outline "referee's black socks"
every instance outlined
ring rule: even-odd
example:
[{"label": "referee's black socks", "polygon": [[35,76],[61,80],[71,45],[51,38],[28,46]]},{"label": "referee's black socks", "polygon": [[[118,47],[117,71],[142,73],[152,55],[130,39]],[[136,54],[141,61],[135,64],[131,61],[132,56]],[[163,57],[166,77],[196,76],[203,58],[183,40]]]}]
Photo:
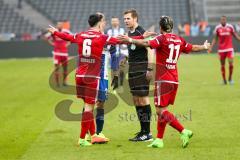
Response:
[{"label": "referee's black socks", "polygon": [[149,105],[143,106],[136,106],[136,109],[139,121],[140,121],[141,128],[141,132],[146,133],[150,133],[150,126],[152,111],[151,113],[151,108],[150,103]]}]

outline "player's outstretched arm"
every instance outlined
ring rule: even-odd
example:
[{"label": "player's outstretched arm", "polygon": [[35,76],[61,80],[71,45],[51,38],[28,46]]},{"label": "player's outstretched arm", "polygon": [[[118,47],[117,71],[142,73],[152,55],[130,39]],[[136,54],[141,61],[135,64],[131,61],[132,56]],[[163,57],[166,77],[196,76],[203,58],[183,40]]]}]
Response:
[{"label": "player's outstretched arm", "polygon": [[210,46],[208,50],[208,53],[212,53],[212,49],[216,43],[218,39],[216,35],[215,35]]},{"label": "player's outstretched arm", "polygon": [[235,38],[239,41],[240,41],[240,37],[235,31],[233,34]]},{"label": "player's outstretched arm", "polygon": [[76,40],[74,35],[66,33],[60,32],[58,32],[58,31],[55,27],[51,26],[48,28],[47,27],[48,32],[49,32],[54,35],[64,40],[73,42],[73,44]]},{"label": "player's outstretched arm", "polygon": [[192,51],[195,52],[206,50],[210,50],[209,49],[211,45],[207,40],[206,40],[203,45],[192,45]]},{"label": "player's outstretched arm", "polygon": [[147,47],[148,53],[148,66],[146,76],[147,80],[151,81],[153,78],[153,69],[154,57],[155,55],[153,51],[150,47]]},{"label": "player's outstretched arm", "polygon": [[[149,31],[145,31],[143,35],[142,34],[143,38],[143,39],[148,38],[150,38],[155,36],[159,33]],[[135,39],[139,39],[140,38],[136,38],[132,37]]]},{"label": "player's outstretched arm", "polygon": [[134,39],[129,37],[125,35],[119,35],[117,38],[118,40],[123,42],[130,43],[146,47],[150,47],[149,42],[148,44],[148,40],[140,39]]}]

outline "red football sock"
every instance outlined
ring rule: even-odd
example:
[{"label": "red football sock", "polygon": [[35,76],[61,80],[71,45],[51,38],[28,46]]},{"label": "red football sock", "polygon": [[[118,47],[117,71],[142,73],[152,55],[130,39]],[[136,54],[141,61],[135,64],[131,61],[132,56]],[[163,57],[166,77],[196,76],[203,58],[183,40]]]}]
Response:
[{"label": "red football sock", "polygon": [[230,64],[229,67],[229,81],[232,80],[233,68],[234,68],[233,64]]},{"label": "red football sock", "polygon": [[91,136],[92,136],[96,133],[95,122],[93,118],[91,121],[90,128],[90,130],[89,131]]},{"label": "red football sock", "polygon": [[93,114],[92,112],[83,112],[82,115],[81,129],[80,138],[84,139],[86,135],[89,130],[93,119],[94,119]]},{"label": "red football sock", "polygon": [[157,129],[158,130],[157,137],[158,138],[162,139],[163,137],[167,122],[166,122],[162,116],[158,116]]},{"label": "red football sock", "polygon": [[222,64],[221,69],[222,77],[224,81],[226,81],[225,70],[225,66],[223,65]]},{"label": "red football sock", "polygon": [[59,74],[56,70],[54,73],[55,79],[56,84],[59,85]]},{"label": "red football sock", "polygon": [[67,71],[64,71],[63,74],[63,80],[65,84],[67,81],[67,75],[68,75]]},{"label": "red football sock", "polygon": [[164,119],[164,120],[168,122],[170,126],[171,126],[177,130],[181,133],[182,132],[184,128],[173,114],[167,110],[166,110],[162,112],[162,116]]}]

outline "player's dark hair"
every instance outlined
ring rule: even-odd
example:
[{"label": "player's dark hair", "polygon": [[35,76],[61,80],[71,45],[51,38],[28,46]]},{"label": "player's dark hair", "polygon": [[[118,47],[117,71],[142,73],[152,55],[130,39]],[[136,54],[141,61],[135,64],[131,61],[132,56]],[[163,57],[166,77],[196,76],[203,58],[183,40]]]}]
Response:
[{"label": "player's dark hair", "polygon": [[138,15],[137,10],[132,8],[133,9],[129,9],[125,11],[124,12],[123,14],[125,15],[131,13],[132,18],[137,18],[138,20]]},{"label": "player's dark hair", "polygon": [[160,18],[159,25],[163,31],[168,32],[166,33],[171,33],[173,29],[173,19],[171,17],[167,16],[163,16],[161,17]]},{"label": "player's dark hair", "polygon": [[89,16],[88,22],[91,28],[92,27],[93,27],[97,25],[97,23],[101,21],[103,17],[101,14],[93,14]]}]

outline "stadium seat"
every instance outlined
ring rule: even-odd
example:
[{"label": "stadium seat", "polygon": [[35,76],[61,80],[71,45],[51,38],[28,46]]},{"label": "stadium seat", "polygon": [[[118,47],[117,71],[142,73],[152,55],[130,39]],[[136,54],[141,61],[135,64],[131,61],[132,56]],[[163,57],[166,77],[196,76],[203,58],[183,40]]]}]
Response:
[{"label": "stadium seat", "polygon": [[140,14],[140,22],[142,26],[147,27],[153,24],[157,24],[159,19],[160,15],[168,15],[172,16],[176,24],[186,22],[190,22],[190,17],[189,0],[174,1],[176,0],[130,0],[132,1],[124,0],[120,1],[104,0],[90,0],[92,1],[76,0],[67,1],[65,0],[52,1],[46,0],[24,0],[27,2],[43,14],[54,22],[55,22],[61,19],[66,19],[70,20],[73,32],[77,32],[85,29],[88,27],[87,20],[89,14],[99,11],[99,12],[103,12],[106,16],[108,21],[112,16],[122,17],[123,11],[130,8],[134,8],[138,10]]}]

